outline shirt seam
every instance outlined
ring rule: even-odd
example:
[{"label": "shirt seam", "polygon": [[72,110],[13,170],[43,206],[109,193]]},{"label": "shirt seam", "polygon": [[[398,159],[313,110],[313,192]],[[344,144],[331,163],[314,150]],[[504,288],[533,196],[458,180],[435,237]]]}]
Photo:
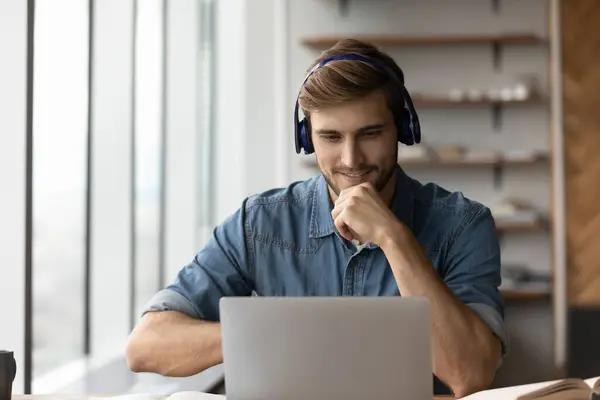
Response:
[{"label": "shirt seam", "polygon": [[263,206],[280,203],[288,203],[302,205],[304,204],[304,200],[312,194],[313,190],[314,183],[310,183],[311,189],[306,191],[306,192],[299,195],[296,194],[286,193],[279,194],[275,196],[263,197],[259,195],[252,196],[247,198],[246,208],[248,211],[258,206]]},{"label": "shirt seam", "polygon": [[248,263],[248,277],[252,279],[252,288],[255,288],[256,284],[256,275],[254,255],[255,255],[253,241],[251,240],[252,236],[251,231],[250,220],[248,217],[251,207],[248,206],[248,198],[244,200],[243,208],[244,211],[242,215],[244,230],[244,237],[245,249],[244,249]]},{"label": "shirt seam", "polygon": [[458,238],[460,236],[464,233],[467,227],[470,226],[474,219],[478,216],[485,212],[486,208],[480,205],[479,206],[475,203],[472,203],[468,208],[466,212],[461,219],[461,220],[456,229],[449,235],[447,240],[448,246],[447,248],[450,249],[454,244]]}]

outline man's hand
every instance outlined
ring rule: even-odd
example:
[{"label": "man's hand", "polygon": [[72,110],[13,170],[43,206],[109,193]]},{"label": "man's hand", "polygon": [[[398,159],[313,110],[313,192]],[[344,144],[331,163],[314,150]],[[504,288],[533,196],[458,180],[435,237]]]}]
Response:
[{"label": "man's hand", "polygon": [[399,230],[401,224],[392,211],[384,202],[378,193],[370,183],[365,183],[342,190],[335,204],[332,214],[335,226],[343,237],[348,240],[357,240],[361,243],[365,243],[369,242],[381,246],[384,242],[394,231]]}]

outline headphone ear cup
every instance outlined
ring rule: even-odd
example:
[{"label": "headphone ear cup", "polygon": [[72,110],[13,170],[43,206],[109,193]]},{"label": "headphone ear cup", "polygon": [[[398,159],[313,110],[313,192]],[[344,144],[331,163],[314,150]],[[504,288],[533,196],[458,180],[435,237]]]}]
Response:
[{"label": "headphone ear cup", "polygon": [[304,150],[304,154],[310,154],[314,152],[314,151],[310,137],[310,129],[308,121],[304,117],[299,124],[300,137],[301,145]]},{"label": "headphone ear cup", "polygon": [[406,145],[414,145],[414,140],[413,133],[411,129],[411,117],[408,110],[404,108],[401,113],[400,121],[397,121],[398,133],[398,141]]}]

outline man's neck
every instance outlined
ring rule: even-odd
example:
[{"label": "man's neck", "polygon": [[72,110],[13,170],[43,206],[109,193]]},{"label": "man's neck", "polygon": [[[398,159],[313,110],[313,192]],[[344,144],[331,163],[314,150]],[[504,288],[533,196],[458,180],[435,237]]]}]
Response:
[{"label": "man's neck", "polygon": [[380,191],[380,195],[383,201],[387,204],[389,208],[392,208],[396,186],[397,180],[397,170],[395,169],[390,178],[383,189]]}]

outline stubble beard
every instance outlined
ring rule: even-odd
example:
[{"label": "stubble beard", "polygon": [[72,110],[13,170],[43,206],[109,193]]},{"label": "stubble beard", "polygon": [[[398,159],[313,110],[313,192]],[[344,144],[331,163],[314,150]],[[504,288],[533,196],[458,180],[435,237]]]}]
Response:
[{"label": "stubble beard", "polygon": [[[384,189],[394,174],[397,164],[398,152],[397,149],[393,156],[393,161],[391,156],[390,161],[386,166],[384,170],[382,170],[378,167],[375,168],[378,174],[374,184],[375,189],[380,192]],[[333,175],[337,172],[327,173],[320,167],[321,173],[328,185],[331,190],[338,196],[340,195],[341,189],[334,184],[333,179]]]}]

